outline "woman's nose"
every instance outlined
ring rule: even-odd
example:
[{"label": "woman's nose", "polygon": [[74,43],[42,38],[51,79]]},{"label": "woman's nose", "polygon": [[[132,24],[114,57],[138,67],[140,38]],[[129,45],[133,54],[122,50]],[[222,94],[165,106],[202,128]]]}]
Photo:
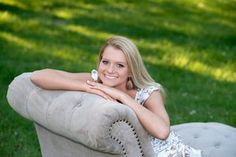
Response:
[{"label": "woman's nose", "polygon": [[114,66],[113,65],[109,65],[108,70],[109,74],[110,73],[114,72]]}]

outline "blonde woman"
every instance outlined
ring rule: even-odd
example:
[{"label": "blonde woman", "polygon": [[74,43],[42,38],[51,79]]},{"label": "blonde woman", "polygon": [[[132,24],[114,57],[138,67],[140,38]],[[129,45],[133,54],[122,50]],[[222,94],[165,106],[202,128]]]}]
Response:
[{"label": "blonde woman", "polygon": [[70,73],[68,72],[50,69],[45,69],[33,72],[31,76],[31,81],[42,88],[57,90],[74,90],[83,91],[99,95],[108,100],[113,101],[118,101],[132,109],[136,114],[139,120],[143,126],[153,139],[151,141],[156,157],[179,156],[184,156],[201,157],[201,151],[192,148],[182,143],[179,137],[172,131],[170,131],[170,124],[169,117],[166,111],[164,103],[164,91],[161,85],[154,81],[146,70],[139,52],[137,48],[132,41],[125,37],[119,36],[114,36],[107,40],[103,47],[101,48],[99,56],[97,70],[93,70],[92,73]]}]

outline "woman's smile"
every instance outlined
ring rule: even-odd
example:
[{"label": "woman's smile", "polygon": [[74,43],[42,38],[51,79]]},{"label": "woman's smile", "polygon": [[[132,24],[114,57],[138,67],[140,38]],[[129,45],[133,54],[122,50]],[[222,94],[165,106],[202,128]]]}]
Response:
[{"label": "woman's smile", "polygon": [[115,87],[120,89],[125,90],[128,77],[129,73],[129,71],[126,59],[124,53],[120,50],[110,46],[106,47],[103,53],[98,69],[99,77],[103,83],[103,84],[111,87]]},{"label": "woman's smile", "polygon": [[118,76],[106,75],[107,74],[103,75],[106,77],[104,78],[111,79],[116,79],[117,77]]}]

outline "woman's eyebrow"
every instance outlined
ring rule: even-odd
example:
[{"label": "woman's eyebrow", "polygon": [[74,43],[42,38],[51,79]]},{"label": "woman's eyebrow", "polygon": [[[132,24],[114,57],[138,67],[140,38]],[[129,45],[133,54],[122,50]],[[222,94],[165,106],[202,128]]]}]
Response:
[{"label": "woman's eyebrow", "polygon": [[[122,64],[126,65],[127,63],[126,62],[118,61],[114,61],[116,63]],[[103,57],[102,60],[104,60],[113,61],[111,60]]]}]

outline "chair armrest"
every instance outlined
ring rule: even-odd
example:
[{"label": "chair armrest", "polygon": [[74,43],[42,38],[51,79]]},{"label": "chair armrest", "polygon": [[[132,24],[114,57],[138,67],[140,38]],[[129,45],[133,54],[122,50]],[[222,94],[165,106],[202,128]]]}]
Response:
[{"label": "chair armrest", "polygon": [[9,86],[7,96],[8,102],[14,110],[24,117],[50,130],[55,133],[85,145],[93,149],[116,154],[124,154],[124,156],[147,156],[154,157],[154,153],[148,135],[138,120],[134,112],[128,107],[119,103],[105,100],[99,96],[79,91],[70,91],[48,90],[42,89],[33,84],[30,79],[31,73],[23,73],[23,74],[15,78]]}]

